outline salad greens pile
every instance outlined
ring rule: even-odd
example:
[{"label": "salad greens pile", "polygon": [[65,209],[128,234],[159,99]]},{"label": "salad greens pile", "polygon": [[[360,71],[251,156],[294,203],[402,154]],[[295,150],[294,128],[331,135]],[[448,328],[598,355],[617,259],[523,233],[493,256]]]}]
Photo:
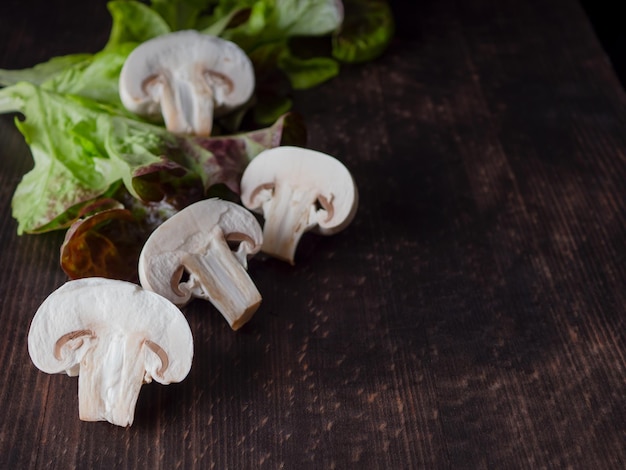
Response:
[{"label": "salad greens pile", "polygon": [[[310,89],[339,74],[340,64],[370,61],[382,53],[391,40],[394,26],[390,8],[384,0],[185,0],[153,0],[147,4],[132,0],[115,0],[106,4],[113,20],[108,41],[101,51],[53,58],[28,70],[0,70],[0,113],[20,113],[14,122],[31,149],[35,167],[23,177],[15,192],[12,207],[19,234],[68,229],[61,251],[61,266],[71,278],[95,275],[136,280],[135,268],[139,250],[150,232],[173,213],[202,198],[217,196],[237,200],[239,179],[247,163],[262,150],[280,145],[305,145],[306,134],[302,120],[292,112],[291,92],[295,89]],[[194,29],[235,42],[252,58],[256,79],[255,97],[249,105],[217,121],[211,138],[174,135],[162,126],[147,121],[125,110],[118,94],[119,73],[132,49],[153,37],[183,29]]]}]

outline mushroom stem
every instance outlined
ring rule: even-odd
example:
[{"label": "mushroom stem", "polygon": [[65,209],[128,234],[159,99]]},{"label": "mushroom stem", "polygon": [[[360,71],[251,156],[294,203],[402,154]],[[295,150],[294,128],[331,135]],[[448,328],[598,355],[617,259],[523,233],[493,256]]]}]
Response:
[{"label": "mushroom stem", "polygon": [[206,251],[210,255],[189,256],[182,262],[189,273],[189,281],[185,284],[194,296],[210,301],[225,318],[233,330],[237,330],[251,318],[258,308],[262,299],[259,292],[244,268],[233,254],[223,236],[212,237],[210,249]]},{"label": "mushroom stem", "polygon": [[207,83],[202,81],[202,75],[197,73],[198,77],[180,78],[171,82],[163,77],[159,78],[159,100],[164,121],[166,128],[173,133],[203,136],[210,136],[212,131],[214,107],[213,90]]},{"label": "mushroom stem", "polygon": [[161,94],[159,99],[163,118],[166,128],[173,133],[182,134],[186,133],[188,129],[188,126],[184,119],[184,116],[178,113],[178,106],[179,97],[175,90],[173,90],[171,84],[166,80],[162,80],[161,87]]},{"label": "mushroom stem", "polygon": [[265,216],[265,222],[263,230],[263,243],[261,251],[269,255],[288,262],[293,265],[297,246],[303,234],[316,224],[315,211],[315,202],[318,196],[318,191],[314,189],[302,191],[288,184],[278,185],[274,189],[274,196],[263,203],[263,212]]},{"label": "mushroom stem", "polygon": [[130,426],[133,421],[136,404],[143,381],[145,371],[141,353],[142,345],[120,334],[111,334],[108,339],[104,339],[81,360],[78,385],[79,407],[79,418],[84,421],[100,421],[105,420],[119,426]]}]

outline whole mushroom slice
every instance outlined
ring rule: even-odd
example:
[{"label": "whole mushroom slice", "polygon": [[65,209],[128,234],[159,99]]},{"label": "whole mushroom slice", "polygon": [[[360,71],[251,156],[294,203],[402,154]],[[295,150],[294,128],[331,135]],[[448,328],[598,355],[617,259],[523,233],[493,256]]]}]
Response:
[{"label": "whole mushroom slice", "polygon": [[142,384],[154,380],[162,384],[182,381],[190,371],[193,355],[193,339],[188,323],[180,310],[164,298],[129,282],[95,277],[69,281],[48,296],[37,311],[32,321],[28,337],[28,348],[31,359],[37,368],[49,374],[66,372],[70,376],[78,376],[79,418],[85,421],[106,421],[119,426],[129,426],[133,423],[135,407]]},{"label": "whole mushroom slice", "polygon": [[255,81],[253,65],[244,51],[232,42],[193,30],[185,30],[162,35],[142,43],[132,51],[122,67],[119,83],[119,92],[122,103],[129,111],[151,119],[163,118],[167,129],[175,133],[207,136],[211,134],[214,116],[225,114],[247,102],[254,91]]},{"label": "whole mushroom slice", "polygon": [[254,216],[243,207],[231,202],[218,199],[208,199],[190,205],[167,220],[156,229],[147,240],[140,255],[138,272],[142,286],[163,296],[178,306],[186,305],[193,297],[210,301],[225,318],[233,330],[237,330],[251,318],[261,303],[261,296],[247,272],[247,259],[259,251],[263,240],[262,229]]},{"label": "whole mushroom slice", "polygon": [[262,251],[267,254],[294,264],[295,251],[302,235],[307,231],[312,230],[323,235],[331,235],[343,230],[354,218],[358,205],[358,191],[350,172],[340,161],[329,155],[309,149],[287,146],[283,146],[263,151],[253,159],[244,172],[241,182],[241,195],[242,203],[251,210],[262,213],[265,219],[263,230],[263,241]]}]

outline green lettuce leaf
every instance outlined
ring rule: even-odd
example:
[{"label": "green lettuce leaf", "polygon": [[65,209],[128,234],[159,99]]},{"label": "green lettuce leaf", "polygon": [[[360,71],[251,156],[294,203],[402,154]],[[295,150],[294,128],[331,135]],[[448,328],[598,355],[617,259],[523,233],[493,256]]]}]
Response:
[{"label": "green lettuce leaf", "polygon": [[119,113],[116,109],[85,98],[53,92],[25,81],[0,90],[0,112],[19,112],[28,117],[15,122],[30,147],[35,164],[32,170],[25,175],[17,188],[12,202],[13,214],[18,221],[18,233],[41,231],[42,227],[55,228],[53,221],[66,212],[107,192],[110,187],[121,180],[129,193],[139,200],[153,200],[157,197],[153,185],[145,184],[141,177],[154,172],[175,176],[183,182],[182,187],[189,188],[189,181],[197,180],[201,191],[206,192],[212,185],[223,183],[234,190],[238,190],[238,181],[248,161],[261,151],[280,144],[287,122],[294,128],[293,121],[283,118],[270,128],[236,135],[207,138],[177,136],[158,126],[136,120]]},{"label": "green lettuce leaf", "polygon": [[250,8],[249,17],[239,25],[224,31],[223,37],[237,43],[248,52],[269,42],[280,41],[296,36],[318,36],[328,34],[338,29],[343,19],[343,8],[340,0],[243,0],[239,1],[222,2],[221,7],[224,12],[229,12],[238,6]]},{"label": "green lettuce leaf", "polygon": [[[243,170],[251,158],[263,150],[280,145],[306,145],[306,135],[301,120],[297,115],[289,114],[282,117],[271,127],[237,135],[212,138],[180,138],[178,147],[172,147],[161,161],[138,169],[133,176],[133,186],[143,197],[143,201],[133,197],[124,186],[119,186],[100,197],[84,204],[71,212],[74,216],[61,249],[61,267],[71,279],[90,276],[109,277],[137,282],[137,262],[144,242],[155,228],[178,211],[190,204],[206,197],[218,197],[238,203],[239,181]],[[197,173],[188,169],[193,167]]]},{"label": "green lettuce leaf", "polygon": [[122,179],[132,192],[130,173],[138,167],[158,161],[164,145],[171,136],[164,129],[135,121],[124,116],[114,114],[107,108],[91,100],[53,92],[26,82],[20,83],[0,90],[0,112],[20,112],[27,117],[23,120],[16,119],[16,125],[30,147],[34,161],[34,168],[24,176],[17,188],[13,200],[13,215],[18,221],[18,233],[30,232],[48,223],[71,207],[102,194],[115,182]]},{"label": "green lettuce leaf", "polygon": [[87,59],[53,76],[41,84],[43,88],[59,93],[76,95],[116,107],[120,112],[125,113],[125,109],[120,100],[118,87],[119,77],[123,64],[132,50],[136,47],[136,43],[124,43],[115,47],[111,47],[92,55]]},{"label": "green lettuce leaf", "polygon": [[172,31],[187,29],[197,29],[197,25],[200,16],[204,11],[208,10],[210,6],[218,2],[214,0],[152,0],[151,4],[151,8],[155,11],[160,14],[163,19],[168,23]]},{"label": "green lettuce leaf", "polygon": [[345,63],[360,63],[373,60],[379,56],[386,50],[394,34],[395,26],[393,15],[389,4],[383,0],[344,0],[345,12],[345,20],[340,29],[333,37],[333,57]]},{"label": "green lettuce leaf", "polygon": [[291,53],[288,49],[283,49],[278,62],[279,67],[286,73],[294,89],[308,89],[317,86],[338,75],[339,73],[339,65],[337,61],[331,58],[325,57],[315,57],[307,59],[300,58]]},{"label": "green lettuce leaf", "polygon": [[138,44],[146,41],[154,37],[174,31],[157,11],[142,3],[132,0],[128,1],[114,0],[106,4],[113,20],[111,31],[105,49],[115,48],[125,43],[131,43]]},{"label": "green lettuce leaf", "polygon": [[230,11],[224,14],[214,15],[205,15],[199,17],[195,28],[206,34],[218,36],[222,36],[223,32],[235,21],[237,17],[247,11],[247,7],[237,6]]},{"label": "green lettuce leaf", "polygon": [[0,69],[0,86],[8,86],[13,85],[21,81],[25,81],[36,84],[41,84],[54,78],[55,76],[64,72],[69,68],[82,65],[91,59],[91,54],[74,54],[70,55],[53,58],[46,62],[38,64],[31,68],[18,70],[8,70]]},{"label": "green lettuce leaf", "polygon": [[[282,144],[289,138],[292,144],[304,144],[303,124],[291,115],[280,117],[292,107],[291,93],[293,89],[307,89],[321,84],[340,73],[339,62],[358,62],[378,56],[388,45],[393,29],[393,19],[387,4],[381,0],[345,0],[345,8],[340,0],[153,0],[148,3],[131,0],[114,0],[107,4],[112,20],[111,32],[103,50],[94,54],[75,54],[55,58],[29,69],[0,72],[0,113],[21,113],[25,118],[16,118],[16,124],[31,149],[35,167],[23,177],[15,192],[12,206],[19,233],[31,233],[66,228],[85,218],[85,208],[101,207],[97,202],[123,191],[140,204],[166,204],[175,208],[202,197],[219,187],[236,194],[240,175],[248,161],[263,149]],[[253,105],[223,118],[214,129],[230,134],[203,139],[177,136],[128,112],[121,104],[118,91],[119,74],[128,55],[141,42],[175,30],[190,28],[198,29],[234,41],[248,53],[254,64],[257,83]],[[297,47],[308,38],[321,39],[326,48]],[[241,126],[254,129],[263,126],[259,131],[237,133]],[[100,216],[90,230],[95,230],[107,216]]]},{"label": "green lettuce leaf", "polygon": [[343,21],[343,6],[341,0],[287,0],[276,2],[276,28],[281,31],[284,31],[288,37],[295,36],[316,36],[328,34],[338,29]]}]

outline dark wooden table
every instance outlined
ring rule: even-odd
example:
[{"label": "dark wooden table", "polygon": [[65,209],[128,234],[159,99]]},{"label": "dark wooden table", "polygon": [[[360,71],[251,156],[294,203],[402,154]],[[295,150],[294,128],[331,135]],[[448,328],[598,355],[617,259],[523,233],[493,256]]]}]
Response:
[{"label": "dark wooden table", "polygon": [[[9,204],[16,185],[32,164],[28,148],[8,116],[0,117],[0,320],[0,468],[246,468],[291,469],[544,468],[617,469],[626,466],[626,118],[626,97],[580,4],[570,1],[443,1],[394,2],[398,20],[397,36],[384,58],[364,66],[346,67],[340,77],[316,89],[296,94],[296,105],[309,127],[309,146],[338,156],[350,167],[361,190],[361,207],[351,228],[331,238],[306,236],[299,249],[295,268],[277,261],[251,261],[250,270],[265,300],[250,324],[234,334],[220,316],[200,302],[184,309],[195,337],[195,358],[190,375],[181,384],[143,386],[132,428],[78,421],[76,378],[41,373],[30,362],[26,342],[31,317],[45,297],[67,279],[57,264],[62,233],[18,237]],[[8,0],[0,12],[0,68],[27,67],[56,55],[101,49],[111,25],[103,2]]]}]

